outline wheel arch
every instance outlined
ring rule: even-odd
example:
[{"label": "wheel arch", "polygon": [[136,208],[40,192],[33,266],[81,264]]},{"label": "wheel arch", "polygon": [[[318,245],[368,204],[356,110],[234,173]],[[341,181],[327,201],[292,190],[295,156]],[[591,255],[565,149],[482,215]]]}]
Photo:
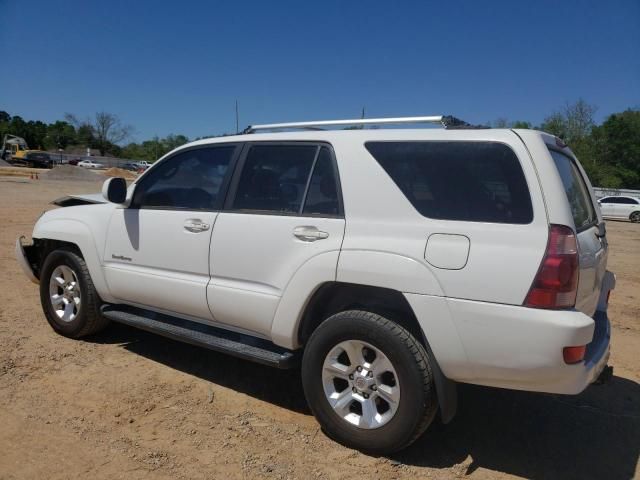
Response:
[{"label": "wheel arch", "polygon": [[60,248],[70,249],[80,255],[86,263],[96,290],[102,299],[106,301],[113,301],[103,274],[100,256],[88,226],[79,221],[67,219],[60,219],[36,224],[33,234],[33,245],[37,258],[38,277],[40,273],[40,269],[46,257],[50,252]]},{"label": "wheel arch", "polygon": [[312,294],[306,304],[296,331],[297,344],[303,347],[315,329],[328,317],[339,312],[347,310],[365,310],[385,317],[397,323],[410,332],[425,348],[433,364],[432,367],[442,421],[447,423],[455,416],[457,405],[457,395],[456,384],[445,376],[431,347],[426,334],[420,325],[413,309],[403,293],[399,291],[382,287],[341,282],[326,282],[318,287]]}]

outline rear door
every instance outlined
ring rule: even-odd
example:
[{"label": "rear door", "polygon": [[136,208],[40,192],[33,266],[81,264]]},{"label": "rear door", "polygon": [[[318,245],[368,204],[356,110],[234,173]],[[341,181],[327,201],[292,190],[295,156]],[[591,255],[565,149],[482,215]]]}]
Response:
[{"label": "rear door", "polygon": [[607,252],[606,233],[603,220],[599,219],[595,207],[595,200],[590,191],[590,184],[584,171],[575,158],[567,149],[563,151],[549,147],[550,152],[561,178],[568,199],[574,222],[577,235],[580,267],[580,271],[576,304],[576,308],[590,316],[594,315],[598,302],[602,281],[606,272]]},{"label": "rear door", "polygon": [[616,206],[620,218],[626,219],[630,219],[632,213],[639,210],[639,206],[638,201],[632,198],[628,197],[618,197],[618,203]]},{"label": "rear door", "polygon": [[232,328],[266,337],[270,336],[271,326],[278,303],[294,273],[310,260],[314,258],[314,273],[323,278],[331,274],[334,278],[345,225],[335,160],[329,145],[303,142],[279,144],[265,142],[248,144],[236,169],[224,211],[219,214],[212,238],[210,258],[211,280],[207,290],[207,299],[215,321]]}]

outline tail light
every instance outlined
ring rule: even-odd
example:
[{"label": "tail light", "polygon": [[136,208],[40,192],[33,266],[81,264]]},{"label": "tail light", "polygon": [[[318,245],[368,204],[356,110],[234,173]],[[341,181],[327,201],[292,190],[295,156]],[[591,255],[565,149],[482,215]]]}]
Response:
[{"label": "tail light", "polygon": [[571,347],[565,347],[563,350],[563,356],[565,363],[570,364],[574,364],[582,362],[584,358],[586,351],[586,346],[573,346]]},{"label": "tail light", "polygon": [[575,305],[577,291],[579,264],[576,236],[570,227],[559,225],[551,225],[549,239],[545,255],[524,304],[529,307],[554,309],[569,308]]}]

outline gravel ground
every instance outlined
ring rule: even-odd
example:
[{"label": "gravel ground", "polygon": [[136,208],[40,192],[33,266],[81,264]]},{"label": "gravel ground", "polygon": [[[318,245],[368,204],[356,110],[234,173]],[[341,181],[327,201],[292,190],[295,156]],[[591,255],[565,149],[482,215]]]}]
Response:
[{"label": "gravel ground", "polygon": [[326,438],[309,412],[302,393],[298,371],[279,371],[186,345],[116,324],[100,335],[80,342],[58,336],[48,327],[40,308],[37,287],[26,280],[12,254],[16,236],[30,233],[34,222],[51,200],[68,193],[98,192],[100,182],[73,182],[0,178],[0,427],[0,479],[137,478],[171,479],[240,478],[321,478],[479,478],[592,478],[627,479],[640,476],[638,465],[640,435],[640,225],[618,222],[607,223],[611,251],[609,268],[618,274],[618,287],[611,297],[614,378],[609,385],[591,387],[575,398],[459,385],[460,401],[458,415],[450,425],[434,424],[416,444],[392,458],[374,458],[342,447]]},{"label": "gravel ground", "polygon": [[58,165],[45,174],[47,180],[64,180],[87,181],[100,180],[104,181],[104,177],[102,176],[96,171],[72,165]]}]

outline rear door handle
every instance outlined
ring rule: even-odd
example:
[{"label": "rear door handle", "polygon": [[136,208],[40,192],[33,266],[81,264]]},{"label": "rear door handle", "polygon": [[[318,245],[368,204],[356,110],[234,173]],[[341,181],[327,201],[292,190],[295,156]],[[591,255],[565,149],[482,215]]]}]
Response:
[{"label": "rear door handle", "polygon": [[210,226],[209,224],[203,222],[199,219],[187,219],[184,224],[184,229],[192,233],[200,233],[209,230]]},{"label": "rear door handle", "polygon": [[321,230],[314,226],[298,226],[293,231],[293,235],[297,238],[303,241],[307,242],[311,242],[322,239],[325,239],[329,237],[329,233]]}]

